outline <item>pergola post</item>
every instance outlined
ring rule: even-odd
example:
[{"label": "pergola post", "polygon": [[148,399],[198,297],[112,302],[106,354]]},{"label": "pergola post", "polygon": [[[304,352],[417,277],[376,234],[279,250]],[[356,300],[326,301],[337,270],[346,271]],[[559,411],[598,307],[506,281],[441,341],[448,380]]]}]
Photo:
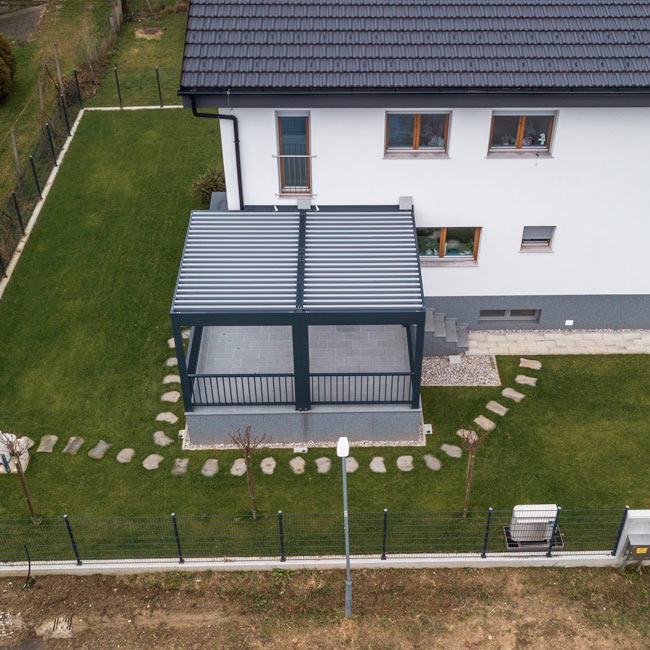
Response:
[{"label": "pergola post", "polygon": [[175,345],[176,355],[178,362],[178,368],[185,409],[186,413],[193,411],[192,390],[188,375],[188,371],[184,349],[181,327],[177,320],[172,315],[172,328]]},{"label": "pergola post", "polygon": [[420,393],[424,342],[425,324],[425,313],[423,311],[421,317],[415,325],[415,336],[413,353],[411,357],[412,387],[412,394],[411,409],[418,409],[420,404]]},{"label": "pergola post", "polygon": [[310,370],[309,365],[309,338],[307,321],[296,314],[292,327],[293,360],[294,370],[295,402],[295,407],[297,411],[311,410]]}]

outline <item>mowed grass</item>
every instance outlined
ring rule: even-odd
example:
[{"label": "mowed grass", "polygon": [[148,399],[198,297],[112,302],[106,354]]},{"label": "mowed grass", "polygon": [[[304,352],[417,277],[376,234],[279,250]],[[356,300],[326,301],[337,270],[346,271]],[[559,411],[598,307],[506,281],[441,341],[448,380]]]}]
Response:
[{"label": "mowed grass", "polygon": [[[162,377],[170,371],[164,361],[174,353],[166,346],[171,333],[168,313],[192,199],[189,192],[191,180],[219,157],[218,127],[212,121],[193,118],[188,110],[86,113],[24,255],[0,306],[0,428],[37,439],[49,433],[60,437],[54,454],[33,454],[27,476],[37,510],[42,516],[87,516],[245,513],[248,507],[246,480],[228,474],[237,451],[182,452],[178,442],[165,449],[153,446],[152,433],[159,428],[175,439],[180,426],[161,425],[154,420],[160,410],[171,410],[182,417],[182,406],[161,404]],[[510,403],[507,417],[489,416],[499,424],[478,453],[471,503],[474,510],[507,509],[518,503],[556,502],[566,508],[650,507],[650,500],[642,488],[650,479],[646,455],[650,401],[646,388],[650,356],[543,357],[538,386],[520,389],[528,396],[519,404]],[[463,509],[466,459],[449,459],[439,449],[443,442],[458,444],[457,429],[471,425],[490,399],[500,399],[501,387],[423,389],[425,421],[434,424],[426,448],[353,449],[361,468],[348,478],[352,511]],[[259,451],[256,459],[272,454],[278,463],[273,477],[255,470],[258,508],[266,512],[335,512],[341,507],[340,462],[333,449],[308,451],[306,474],[296,477],[288,466],[292,450]],[[0,501],[0,517],[24,517],[26,510],[16,477],[0,476],[4,498]],[[503,384],[513,386],[519,359],[504,357],[498,359]],[[87,439],[77,457],[60,454],[66,440],[75,434]],[[102,461],[91,460],[86,453],[100,438],[114,445]],[[201,477],[200,468],[209,456],[219,459],[220,471],[214,478]],[[190,457],[188,474],[178,477],[169,475],[174,457]],[[140,464],[149,453],[164,455],[160,470],[147,473]],[[395,461],[402,454],[414,455],[415,469],[408,474],[397,471]],[[388,473],[374,475],[367,467],[375,454],[384,457]],[[114,455],[125,446],[136,450],[132,464],[118,465]],[[313,460],[327,455],[334,465],[329,475],[318,474]],[[439,473],[428,470],[421,459],[430,452],[444,462]]]}]

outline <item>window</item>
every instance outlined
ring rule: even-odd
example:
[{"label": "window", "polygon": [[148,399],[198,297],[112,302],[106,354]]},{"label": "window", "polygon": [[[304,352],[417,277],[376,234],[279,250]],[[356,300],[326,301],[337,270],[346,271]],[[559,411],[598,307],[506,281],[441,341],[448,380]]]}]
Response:
[{"label": "window", "polygon": [[538,321],[540,316],[541,310],[537,309],[483,309],[479,311],[479,320],[488,320],[533,321]]},{"label": "window", "polygon": [[311,189],[311,180],[309,130],[309,115],[281,115],[277,117],[278,125],[278,138],[280,189],[282,193],[309,193]]},{"label": "window", "polygon": [[416,151],[425,152],[446,152],[447,142],[449,119],[449,113],[430,113],[426,114],[412,113],[388,113],[386,117],[386,139],[385,146],[386,152]]},{"label": "window", "polygon": [[549,151],[554,121],[554,114],[514,115],[501,115],[493,115],[490,137],[490,151],[514,150],[529,151]]},{"label": "window", "polygon": [[521,244],[521,251],[550,251],[555,230],[555,226],[524,226]]},{"label": "window", "polygon": [[476,227],[436,227],[432,228],[418,228],[417,233],[419,254],[423,257],[429,259],[442,259],[449,261],[476,260],[477,256],[481,229]]}]

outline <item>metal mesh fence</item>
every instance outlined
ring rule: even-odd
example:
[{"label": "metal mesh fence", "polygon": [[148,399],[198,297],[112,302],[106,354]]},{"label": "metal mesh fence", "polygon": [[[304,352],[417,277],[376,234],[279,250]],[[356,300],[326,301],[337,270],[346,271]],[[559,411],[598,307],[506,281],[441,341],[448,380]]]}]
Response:
[{"label": "metal mesh fence", "polygon": [[[254,521],[250,515],[218,515],[111,518],[48,518],[36,527],[30,520],[4,520],[0,529],[0,563],[25,561],[27,547],[33,561],[38,563],[61,562],[152,560],[176,562],[249,558],[282,559],[342,558],[345,554],[342,513],[260,513]],[[351,555],[362,558],[497,557],[508,555],[528,556],[614,553],[628,510],[526,510],[518,507],[511,511],[473,511],[465,518],[461,511],[409,512],[351,512],[349,521]]]}]

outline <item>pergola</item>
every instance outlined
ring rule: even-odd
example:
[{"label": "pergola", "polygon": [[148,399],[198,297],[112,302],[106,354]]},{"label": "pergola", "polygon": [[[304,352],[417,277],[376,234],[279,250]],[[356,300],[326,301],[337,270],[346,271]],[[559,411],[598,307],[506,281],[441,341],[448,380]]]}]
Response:
[{"label": "pergola", "polygon": [[[204,326],[262,326],[285,325],[291,328],[293,355],[292,396],[290,402],[299,412],[311,409],[313,378],[309,365],[309,327],[313,325],[403,325],[406,329],[410,372],[408,378],[408,401],[413,409],[419,408],[425,317],[422,286],[413,211],[395,208],[322,208],[307,210],[248,210],[240,212],[192,212],[171,309],[171,317],[186,412],[192,411],[196,403],[196,368]],[[183,348],[182,327],[193,327],[186,354]],[[279,403],[266,396],[264,403]]]}]

